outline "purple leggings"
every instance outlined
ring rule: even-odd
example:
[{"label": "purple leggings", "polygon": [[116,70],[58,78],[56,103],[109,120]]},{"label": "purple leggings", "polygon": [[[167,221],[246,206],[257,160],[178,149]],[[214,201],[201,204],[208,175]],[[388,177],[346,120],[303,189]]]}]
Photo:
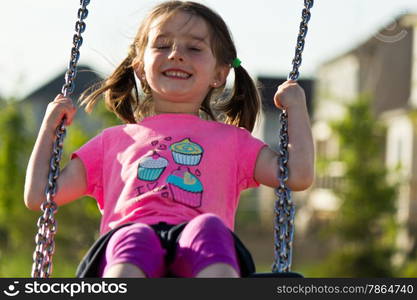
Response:
[{"label": "purple leggings", "polygon": [[224,263],[231,266],[240,274],[234,242],[234,238],[229,230],[223,223],[220,218],[213,214],[203,214],[194,218],[186,225],[181,234],[177,245],[174,260],[169,266],[165,266],[165,258],[167,251],[162,247],[158,236],[150,226],[142,223],[135,223],[131,225],[123,227],[115,232],[110,239],[100,264],[100,278],[110,266],[120,263],[130,263],[135,265],[141,269],[147,277],[162,277],[166,276],[167,272],[179,277],[193,277],[203,269],[208,266],[215,263]]}]

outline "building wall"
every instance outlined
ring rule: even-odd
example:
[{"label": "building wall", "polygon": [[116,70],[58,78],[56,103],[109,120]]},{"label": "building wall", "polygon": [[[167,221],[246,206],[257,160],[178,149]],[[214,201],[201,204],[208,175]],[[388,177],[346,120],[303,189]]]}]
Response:
[{"label": "building wall", "polygon": [[415,195],[417,179],[415,174],[416,156],[416,136],[415,129],[408,115],[402,112],[398,112],[397,114],[385,116],[385,124],[387,125],[386,152],[386,165],[391,171],[391,175],[389,179],[394,183],[398,184],[397,208],[396,212],[397,220],[400,225],[399,233],[396,240],[400,250],[396,259],[399,264],[405,258],[405,254],[410,252],[416,245],[416,239],[415,234],[417,222],[416,220],[417,216],[417,199]]},{"label": "building wall", "polygon": [[359,60],[360,66],[359,93],[370,93],[374,98],[374,110],[377,115],[387,111],[404,107],[407,103],[410,97],[411,85],[411,71],[413,31],[411,27],[403,31],[406,33],[402,39],[394,42],[390,42],[378,39],[375,37],[354,51],[356,56]]},{"label": "building wall", "polygon": [[[62,87],[65,82],[65,70],[54,78],[53,78],[44,85],[35,90],[22,101],[22,104],[30,108],[33,114],[35,125],[34,131],[35,129],[36,133],[39,129],[48,104],[50,102],[55,98],[57,94],[61,92]],[[77,120],[82,124],[84,129],[91,133],[95,133],[101,124],[85,113],[83,108],[78,105],[77,102],[83,91],[84,91],[91,86],[101,81],[102,79],[94,70],[86,66],[79,66],[76,78],[74,82],[75,86],[74,92],[70,97],[78,109],[75,118]]]},{"label": "building wall", "polygon": [[412,70],[410,87],[411,88],[410,99],[410,106],[413,108],[417,108],[417,26],[416,24],[413,28],[412,32],[410,35],[412,38],[412,49],[411,54],[412,52],[411,69]]},{"label": "building wall", "polygon": [[339,119],[344,115],[343,105],[357,96],[359,89],[359,84],[358,80],[359,74],[359,63],[358,58],[354,55],[349,54],[321,67],[318,72],[314,97],[314,120],[327,121]]}]

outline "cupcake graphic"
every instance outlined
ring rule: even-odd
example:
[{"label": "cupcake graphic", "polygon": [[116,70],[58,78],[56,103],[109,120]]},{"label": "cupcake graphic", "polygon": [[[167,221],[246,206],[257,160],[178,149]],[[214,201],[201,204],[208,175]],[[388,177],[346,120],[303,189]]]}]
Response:
[{"label": "cupcake graphic", "polygon": [[171,145],[170,147],[171,153],[172,151],[173,158],[176,163],[181,165],[192,166],[198,165],[201,159],[203,152],[203,148],[199,145],[193,142],[188,138],[185,139]]},{"label": "cupcake graphic", "polygon": [[158,179],[168,165],[168,161],[164,158],[159,155],[156,151],[152,151],[154,152],[150,155],[143,157],[139,160],[138,172],[137,177],[142,180],[147,181],[154,181]]},{"label": "cupcake graphic", "polygon": [[191,173],[188,167],[180,167],[167,177],[167,182],[169,187],[171,191],[174,201],[192,207],[196,208],[201,206],[203,188],[202,184],[198,178]]}]

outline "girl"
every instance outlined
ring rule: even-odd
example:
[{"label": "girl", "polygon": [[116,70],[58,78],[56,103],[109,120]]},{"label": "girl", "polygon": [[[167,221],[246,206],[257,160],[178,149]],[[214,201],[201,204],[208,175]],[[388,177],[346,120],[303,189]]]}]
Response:
[{"label": "girl", "polygon": [[[55,201],[60,206],[85,195],[95,196],[102,215],[100,238],[80,266],[90,270],[83,275],[110,277],[161,277],[169,274],[182,277],[238,277],[247,274],[244,259],[245,253],[233,232],[235,215],[241,190],[262,185],[278,187],[277,153],[264,143],[251,135],[260,107],[259,95],[253,81],[238,60],[236,50],[227,26],[219,15],[203,5],[194,2],[168,1],[155,7],[141,25],[127,56],[110,77],[81,101],[89,113],[102,93],[107,107],[127,124],[105,130],[74,153],[58,179]],[[291,171],[287,184],[294,191],[306,189],[313,181],[313,145],[304,91],[295,81],[288,81],[279,87],[274,98],[275,106],[288,110],[290,145],[289,167]],[[75,109],[70,99],[59,94],[48,107],[28,165],[25,189],[25,203],[29,209],[38,209],[43,201],[55,129],[65,115],[68,126],[74,118]],[[221,96],[231,67],[235,78],[232,94],[227,98]],[[136,85],[135,76],[140,82],[140,90]]]}]

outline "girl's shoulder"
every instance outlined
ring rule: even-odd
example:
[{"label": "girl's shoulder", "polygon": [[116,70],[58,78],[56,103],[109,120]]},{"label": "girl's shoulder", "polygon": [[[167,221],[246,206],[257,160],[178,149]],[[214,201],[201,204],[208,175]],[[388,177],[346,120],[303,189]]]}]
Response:
[{"label": "girl's shoulder", "polygon": [[122,125],[117,125],[109,127],[106,128],[102,130],[102,134],[112,134],[117,133],[122,131],[127,127],[129,127],[129,125],[138,125],[136,124],[120,124]]},{"label": "girl's shoulder", "polygon": [[239,127],[235,125],[227,124],[223,122],[214,120],[207,120],[201,119],[201,123],[208,127],[211,127],[212,131],[219,134],[223,133],[225,135],[233,135],[238,137],[244,135],[253,135],[250,131],[243,127]]},{"label": "girl's shoulder", "polygon": [[247,133],[251,134],[251,132],[245,128],[243,127],[239,127],[235,125],[228,124],[221,122],[217,121],[213,121],[211,122],[216,123],[216,126],[221,130],[227,131],[234,134],[247,134]]},{"label": "girl's shoulder", "polygon": [[207,120],[201,119],[201,121],[212,126],[212,127],[217,129],[226,131],[233,132],[244,130],[247,130],[245,129],[234,125],[228,124],[227,124],[221,121],[211,120]]},{"label": "girl's shoulder", "polygon": [[123,135],[129,134],[129,132],[134,132],[140,126],[137,124],[120,124],[122,125],[117,125],[109,127],[106,128],[101,131],[98,135],[102,136],[102,138],[107,139],[109,138],[120,137]]}]

